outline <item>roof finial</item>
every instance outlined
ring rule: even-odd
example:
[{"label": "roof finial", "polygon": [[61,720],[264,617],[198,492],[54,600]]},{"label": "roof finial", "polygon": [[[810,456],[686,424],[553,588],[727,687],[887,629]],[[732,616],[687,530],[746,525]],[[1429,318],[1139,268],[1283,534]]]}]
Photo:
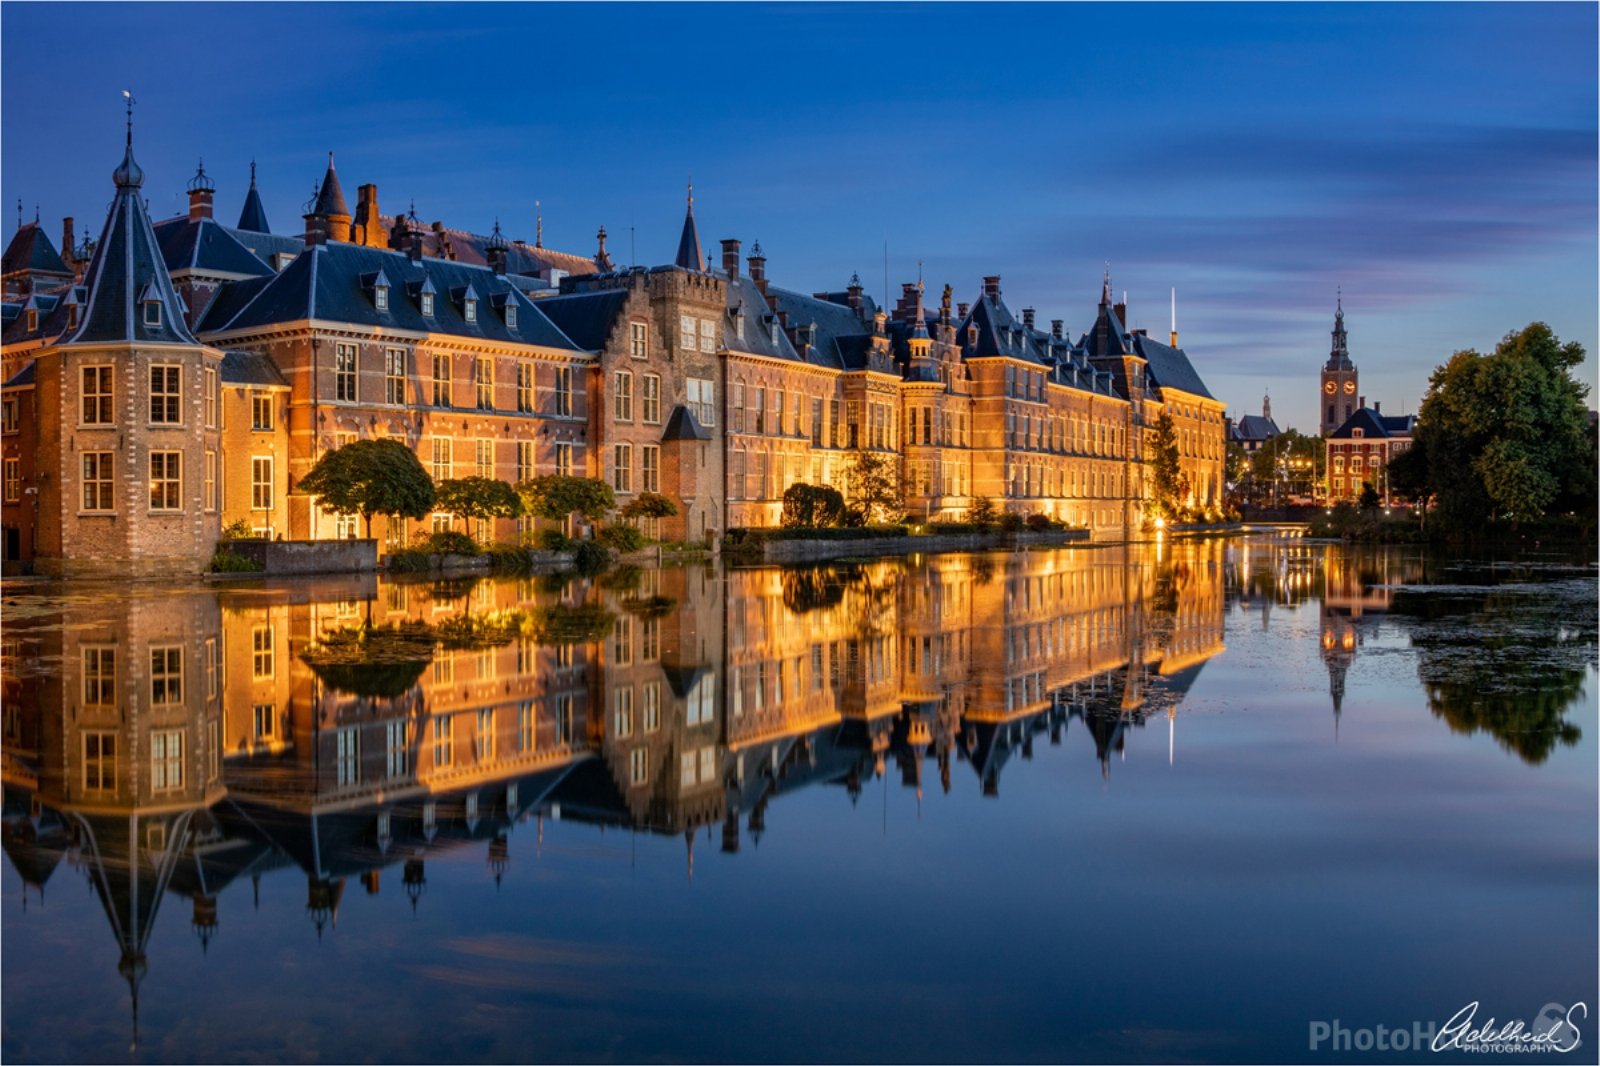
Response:
[{"label": "roof finial", "polygon": [[136,101],[130,90],[126,89],[121,91],[126,101],[126,145],[131,151],[132,129],[132,121],[133,107]]},{"label": "roof finial", "polygon": [[40,207],[36,202],[35,211],[35,217],[34,222],[37,227],[40,223]]},{"label": "roof finial", "polygon": [[1342,315],[1342,285],[1337,287],[1336,288],[1336,312]]},{"label": "roof finial", "polygon": [[19,231],[24,224],[23,219],[23,201],[21,197],[18,197],[17,204],[17,227]]},{"label": "roof finial", "polygon": [[328,163],[329,169],[334,169],[334,153],[331,149],[328,154],[329,158]]},{"label": "roof finial", "polygon": [[542,248],[542,201],[536,200],[536,233],[535,248]]},{"label": "roof finial", "polygon": [[256,161],[252,159],[250,166],[250,188],[254,189],[256,186]]},{"label": "roof finial", "polygon": [[692,174],[688,176],[687,191],[687,206],[688,212],[692,217],[694,199],[693,192]]},{"label": "roof finial", "polygon": [[1109,306],[1111,302],[1111,286],[1109,264],[1109,260],[1105,261],[1101,302],[1102,306]]}]

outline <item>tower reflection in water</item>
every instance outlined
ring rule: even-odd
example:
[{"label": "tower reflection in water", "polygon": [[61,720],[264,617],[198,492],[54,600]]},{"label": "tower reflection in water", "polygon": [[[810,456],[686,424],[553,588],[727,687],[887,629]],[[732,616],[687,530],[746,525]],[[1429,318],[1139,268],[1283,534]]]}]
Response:
[{"label": "tower reflection in water", "polygon": [[542,835],[545,818],[682,836],[691,877],[697,840],[731,854],[763,833],[769,804],[807,785],[840,786],[853,800],[870,780],[894,775],[909,789],[953,789],[963,777],[994,798],[1007,761],[1083,727],[1107,776],[1129,730],[1173,713],[1204,662],[1222,650],[1226,557],[1222,541],[1201,541],[1151,548],[917,558],[792,570],[627,569],[592,580],[382,581],[352,578],[279,587],[183,591],[75,604],[8,626],[5,654],[4,850],[30,892],[39,897],[64,861],[89,879],[117,943],[137,1027],[138,997],[158,908],[172,896],[187,901],[199,951],[226,927],[226,913],[267,877],[306,877],[306,917],[319,936],[335,925],[352,886],[376,895],[393,866],[414,908],[424,902],[429,862],[450,849],[479,848],[497,881],[515,861],[518,826]]}]

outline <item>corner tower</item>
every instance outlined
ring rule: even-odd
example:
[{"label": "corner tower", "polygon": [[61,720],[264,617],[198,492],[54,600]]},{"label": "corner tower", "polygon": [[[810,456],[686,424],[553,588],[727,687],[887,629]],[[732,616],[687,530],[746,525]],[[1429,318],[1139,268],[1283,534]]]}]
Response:
[{"label": "corner tower", "polygon": [[1349,356],[1342,304],[1342,292],[1338,298],[1330,355],[1320,374],[1320,435],[1326,437],[1339,428],[1356,410],[1358,401],[1358,371]]}]

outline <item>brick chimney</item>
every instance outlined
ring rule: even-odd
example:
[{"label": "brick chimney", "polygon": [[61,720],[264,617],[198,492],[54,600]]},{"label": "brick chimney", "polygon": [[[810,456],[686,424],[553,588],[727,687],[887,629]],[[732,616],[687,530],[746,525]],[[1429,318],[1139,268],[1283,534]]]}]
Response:
[{"label": "brick chimney", "polygon": [[1127,322],[1127,303],[1124,301],[1115,304],[1113,309],[1118,318],[1119,322],[1126,328]]},{"label": "brick chimney", "polygon": [[351,240],[355,243],[370,247],[383,248],[386,243],[384,230],[380,220],[377,186],[369,182],[358,187],[358,202],[351,232]]},{"label": "brick chimney", "polygon": [[1028,307],[1022,310],[1022,316],[1024,328],[1031,331],[1034,328],[1035,318],[1035,308]]},{"label": "brick chimney", "polygon": [[741,243],[739,239],[721,239],[722,257],[722,268],[731,281],[739,276],[739,263]]},{"label": "brick chimney", "polygon": [[896,322],[912,322],[915,318],[919,303],[918,296],[918,288],[916,283],[902,283],[902,292],[896,304],[892,317]]},{"label": "brick chimney", "polygon": [[1051,320],[1051,335],[1053,339],[1059,340],[1064,339],[1064,320]]},{"label": "brick chimney", "polygon": [[1365,408],[1366,406],[1365,395],[1360,395],[1358,401],[1358,409]]},{"label": "brick chimney", "polygon": [[850,283],[846,290],[848,306],[857,312],[859,318],[863,309],[863,301],[862,297],[863,287],[858,274],[852,274]]},{"label": "brick chimney", "polygon": [[1381,401],[1375,401],[1373,405],[1373,410],[1375,414],[1381,414]]},{"label": "brick chimney", "polygon": [[213,217],[213,209],[215,186],[206,174],[202,162],[198,167],[195,175],[188,184],[189,216],[190,222]]},{"label": "brick chimney", "polygon": [[993,275],[983,277],[983,292],[985,296],[997,300],[1000,294],[1000,275]]},{"label": "brick chimney", "polygon": [[63,219],[62,256],[69,266],[74,263],[77,246],[74,233],[74,218],[66,215]]},{"label": "brick chimney", "polygon": [[759,239],[753,244],[751,253],[747,257],[747,261],[749,276],[764,296],[767,290],[767,281],[765,271],[766,258],[762,252]]}]

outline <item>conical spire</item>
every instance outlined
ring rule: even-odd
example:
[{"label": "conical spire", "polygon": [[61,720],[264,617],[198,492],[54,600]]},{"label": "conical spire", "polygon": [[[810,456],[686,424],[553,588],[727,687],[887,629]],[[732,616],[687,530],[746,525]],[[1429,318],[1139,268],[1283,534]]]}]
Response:
[{"label": "conical spire", "polygon": [[348,218],[350,214],[334,167],[334,153],[329,151],[328,164],[312,213],[325,217],[343,216]]},{"label": "conical spire", "polygon": [[262,233],[270,233],[270,231],[263,204],[257,189],[256,176],[256,163],[252,160],[250,167],[250,184],[242,211],[236,229]]},{"label": "conical spire", "polygon": [[134,99],[130,91],[124,90],[127,109],[127,123],[124,159],[113,173],[114,183],[119,190],[126,188],[136,189],[141,187],[143,182],[143,171],[134,160],[132,149],[132,114]]},{"label": "conical spire", "polygon": [[1338,290],[1336,301],[1336,311],[1334,328],[1332,332],[1332,344],[1328,364],[1329,368],[1348,368],[1350,364],[1347,338],[1342,307],[1342,290]]},{"label": "conical spire", "polygon": [[694,271],[702,270],[705,259],[699,240],[693,213],[693,187],[691,181],[688,185],[686,216],[675,261],[675,265],[683,269]]},{"label": "conical spire", "polygon": [[1100,307],[1109,307],[1112,302],[1111,282],[1109,268],[1109,261],[1105,265],[1102,291],[1100,302]]}]

